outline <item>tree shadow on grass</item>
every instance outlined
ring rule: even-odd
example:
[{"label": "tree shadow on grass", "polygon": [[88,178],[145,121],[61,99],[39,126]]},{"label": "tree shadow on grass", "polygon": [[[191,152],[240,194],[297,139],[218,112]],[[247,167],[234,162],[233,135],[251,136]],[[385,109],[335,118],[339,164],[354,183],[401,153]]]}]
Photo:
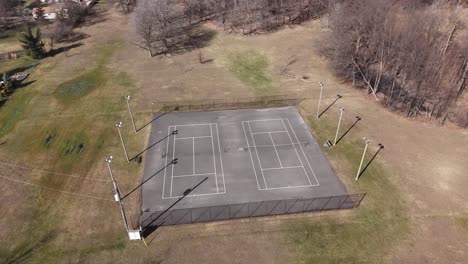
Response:
[{"label": "tree shadow on grass", "polygon": [[95,25],[106,21],[109,19],[104,16],[105,10],[98,8],[94,7],[99,4],[100,0],[96,0],[87,10],[88,10],[86,16],[83,17],[79,22],[78,26],[86,26],[84,27]]},{"label": "tree shadow on grass", "polygon": [[77,47],[79,47],[83,45],[80,41],[79,43],[72,44],[67,46],[61,47],[57,49],[53,49],[48,52],[47,52],[46,56],[49,57],[53,57],[63,52],[65,52]]},{"label": "tree shadow on grass", "polygon": [[60,41],[57,42],[60,43],[72,43],[83,40],[90,37],[90,35],[80,32],[71,32],[67,37]]},{"label": "tree shadow on grass", "polygon": [[56,238],[58,233],[54,230],[49,232],[40,239],[39,240],[28,243],[24,248],[14,255],[6,259],[6,263],[23,263],[33,254],[37,251],[46,246],[50,243]]},{"label": "tree shadow on grass", "polygon": [[179,29],[187,34],[185,37],[179,37],[179,39],[172,40],[172,43],[168,46],[166,50],[153,53],[153,56],[168,54],[181,54],[189,52],[194,50],[203,48],[209,45],[210,41],[217,35],[217,32],[215,31],[199,25],[192,25],[187,27]]}]

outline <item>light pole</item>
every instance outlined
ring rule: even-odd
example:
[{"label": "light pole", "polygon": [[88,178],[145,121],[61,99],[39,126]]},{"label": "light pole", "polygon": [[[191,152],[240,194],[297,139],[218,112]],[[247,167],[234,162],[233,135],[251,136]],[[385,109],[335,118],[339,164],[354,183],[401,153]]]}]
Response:
[{"label": "light pole", "polygon": [[124,151],[127,161],[130,162],[127,151],[123,138],[121,132],[120,128],[121,128],[123,124],[121,121],[116,124],[116,125],[119,135]]},{"label": "light pole", "polygon": [[131,95],[127,95],[126,97],[125,95],[125,100],[127,104],[128,109],[131,119],[133,126],[135,132],[137,132],[137,131],[134,120],[132,112],[129,104],[130,96]]},{"label": "light pole", "polygon": [[361,169],[364,159],[368,146],[368,145],[370,141],[365,137],[363,138],[365,145],[364,151],[360,162],[360,163],[356,177],[356,181],[358,180],[360,175]]},{"label": "light pole", "polygon": [[344,107],[340,107],[339,110],[340,108],[340,114],[337,128],[335,136],[334,143],[333,145],[336,145],[339,131],[340,127],[343,114],[344,110]]},{"label": "light pole", "polygon": [[117,184],[114,179],[110,164],[111,164],[113,158],[114,157],[110,156],[105,160],[106,162],[109,170],[113,185],[114,196],[115,200],[119,205],[121,212],[122,218],[127,232],[129,231],[128,224],[128,223],[124,209],[121,199],[121,194]]},{"label": "light pole", "polygon": [[319,114],[320,110],[321,98],[322,98],[323,88],[324,84],[321,82],[319,82],[320,86],[320,92],[318,105],[317,110],[317,119],[319,119],[320,113]]}]

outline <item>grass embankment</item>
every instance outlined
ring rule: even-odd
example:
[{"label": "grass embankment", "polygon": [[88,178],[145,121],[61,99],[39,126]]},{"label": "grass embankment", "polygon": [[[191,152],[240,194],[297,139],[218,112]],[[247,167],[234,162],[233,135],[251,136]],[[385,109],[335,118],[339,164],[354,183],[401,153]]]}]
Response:
[{"label": "grass embankment", "polygon": [[[323,217],[316,219],[310,218],[299,221],[291,227],[291,239],[293,243],[294,249],[298,251],[301,263],[381,263],[384,257],[396,242],[404,236],[409,230],[408,220],[402,204],[404,201],[399,191],[389,178],[391,172],[382,166],[376,159],[361,176],[358,182],[354,181],[357,165],[360,160],[363,149],[363,144],[361,139],[353,135],[352,131],[334,147],[325,149],[326,154],[350,192],[366,192],[367,195],[360,207],[351,211],[349,216],[341,218]],[[307,120],[312,128],[318,142],[321,143],[333,136],[336,128],[335,121],[322,116],[319,121],[313,116],[308,116]],[[369,148],[363,167],[368,163],[377,150],[375,141]]]},{"label": "grass embankment", "polygon": [[[0,134],[6,143],[1,146],[2,153],[16,153],[12,160],[28,160],[29,166],[41,166],[47,170],[108,180],[106,171],[101,169],[105,155],[111,154],[115,155],[113,167],[121,188],[124,192],[134,186],[138,180],[124,175],[136,175],[141,166],[123,161],[123,156],[114,125],[119,120],[126,122],[123,134],[128,144],[130,154],[139,152],[142,148],[144,137],[137,137],[131,133],[127,115],[123,116],[123,96],[133,88],[132,83],[125,74],[115,74],[106,67],[113,54],[120,46],[116,44],[105,44],[96,49],[96,54],[89,67],[74,72],[75,76],[63,76],[54,86],[49,82],[36,82],[15,93],[0,110]],[[1,219],[2,225],[13,229],[0,238],[0,262],[58,263],[70,259],[77,259],[81,256],[125,248],[126,235],[121,226],[116,226],[110,219],[119,219],[119,212],[112,202],[91,200],[44,189],[19,185],[11,182],[5,183],[16,190],[5,197],[13,202],[21,197],[28,201],[27,209],[23,203],[16,204],[18,210],[25,213],[6,212]],[[22,177],[13,174],[8,176],[43,186],[100,197],[112,198],[108,184],[101,182],[36,171],[32,173],[23,173]],[[50,78],[57,70],[53,66],[44,71],[40,68],[32,73],[34,79]],[[128,211],[132,208],[130,199],[127,203]]]},{"label": "grass embankment", "polygon": [[233,49],[226,52],[225,57],[227,68],[237,78],[250,88],[255,95],[260,96],[269,95],[275,92],[269,70],[269,62],[267,56],[253,49]]}]

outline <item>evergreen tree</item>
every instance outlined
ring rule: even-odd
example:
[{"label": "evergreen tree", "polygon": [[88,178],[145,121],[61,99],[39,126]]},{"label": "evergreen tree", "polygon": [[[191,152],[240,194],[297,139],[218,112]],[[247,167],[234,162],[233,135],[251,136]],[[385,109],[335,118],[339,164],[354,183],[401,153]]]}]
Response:
[{"label": "evergreen tree", "polygon": [[41,33],[39,27],[34,30],[29,27],[28,27],[26,31],[27,32],[22,32],[17,35],[18,40],[21,42],[21,45],[27,56],[29,56],[34,59],[40,59],[45,51],[44,48],[44,44],[41,38]]}]

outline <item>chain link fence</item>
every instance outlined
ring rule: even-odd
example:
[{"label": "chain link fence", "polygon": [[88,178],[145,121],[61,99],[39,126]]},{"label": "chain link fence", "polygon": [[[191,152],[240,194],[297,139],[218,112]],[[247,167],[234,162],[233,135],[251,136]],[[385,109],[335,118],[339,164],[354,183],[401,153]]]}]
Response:
[{"label": "chain link fence", "polygon": [[349,209],[356,208],[359,206],[366,194],[353,194],[305,199],[294,199],[254,202],[217,206],[168,210],[155,212],[145,219],[140,222],[143,229],[153,227],[187,224],[208,222],[244,218],[302,213],[328,210]]},{"label": "chain link fence", "polygon": [[274,96],[252,97],[241,98],[225,99],[200,100],[190,101],[154,102],[152,105],[152,111],[167,113],[165,112],[190,112],[205,111],[230,110],[256,108],[282,107],[287,106],[296,106],[305,99],[286,95],[278,95]]}]

